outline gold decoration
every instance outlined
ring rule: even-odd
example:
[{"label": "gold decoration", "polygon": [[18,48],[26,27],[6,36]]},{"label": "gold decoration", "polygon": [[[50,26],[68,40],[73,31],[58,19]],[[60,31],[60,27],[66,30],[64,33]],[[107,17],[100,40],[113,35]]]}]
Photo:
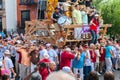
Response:
[{"label": "gold decoration", "polygon": [[50,19],[51,19],[52,14],[53,14],[55,7],[57,7],[58,4],[58,0],[49,0],[47,1],[47,5],[46,12],[47,10],[46,14],[47,12],[47,18]]}]

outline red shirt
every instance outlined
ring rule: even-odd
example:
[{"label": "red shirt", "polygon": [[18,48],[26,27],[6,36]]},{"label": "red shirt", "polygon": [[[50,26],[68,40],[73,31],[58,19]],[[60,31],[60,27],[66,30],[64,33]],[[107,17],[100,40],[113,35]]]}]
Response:
[{"label": "red shirt", "polygon": [[49,74],[49,73],[48,69],[44,67],[45,68],[41,67],[43,68],[39,69],[39,73],[41,74],[42,78],[42,80],[46,80],[46,79]]},{"label": "red shirt", "polygon": [[100,48],[100,55],[101,55],[99,60],[102,61],[106,60],[105,59],[105,48]]},{"label": "red shirt", "polygon": [[61,54],[60,67],[61,70],[62,68],[62,67],[66,66],[70,67],[71,62],[71,58],[72,59],[75,57],[74,54],[72,54],[66,51],[62,52]]},{"label": "red shirt", "polygon": [[96,61],[96,54],[94,50],[92,48],[90,51],[91,60],[94,64]]},{"label": "red shirt", "polygon": [[[41,74],[42,78],[42,80],[46,80],[46,79],[49,74],[49,69],[45,67],[43,67],[39,69],[39,73]],[[46,63],[46,64],[50,62],[50,60],[45,58],[39,61],[40,62]]]},{"label": "red shirt", "polygon": [[[95,30],[93,31],[97,32],[97,27],[98,29],[99,23],[97,19],[96,21],[94,17],[91,21],[94,23],[90,25],[90,30]],[[93,25],[94,24],[96,25]]]}]

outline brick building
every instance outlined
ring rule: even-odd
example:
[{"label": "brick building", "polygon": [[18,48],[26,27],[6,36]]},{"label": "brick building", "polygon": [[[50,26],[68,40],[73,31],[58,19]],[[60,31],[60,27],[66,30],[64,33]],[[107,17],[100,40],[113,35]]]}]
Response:
[{"label": "brick building", "polygon": [[[44,13],[43,13],[46,8],[46,0],[17,0],[17,25],[19,29],[19,31],[23,31],[25,28],[25,21],[29,21],[37,19],[41,19],[42,18],[43,20],[44,16]],[[40,17],[41,14],[42,17]]]},{"label": "brick building", "polygon": [[37,14],[38,10],[37,12],[37,6],[38,0],[17,0],[17,20],[18,28],[20,29],[24,29],[25,27],[25,21],[35,20],[37,18]]}]

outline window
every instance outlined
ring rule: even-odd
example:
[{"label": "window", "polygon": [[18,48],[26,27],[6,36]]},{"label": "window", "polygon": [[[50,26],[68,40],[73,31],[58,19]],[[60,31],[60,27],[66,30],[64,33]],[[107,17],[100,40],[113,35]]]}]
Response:
[{"label": "window", "polygon": [[20,3],[23,4],[30,3],[34,3],[34,0],[20,0]]},{"label": "window", "polygon": [[25,21],[30,21],[30,10],[24,10],[22,11],[21,12],[21,28],[23,28],[24,30],[25,26]]},{"label": "window", "polygon": [[47,6],[47,0],[41,0],[39,1],[38,10],[38,19],[44,19],[45,15],[45,11]]},{"label": "window", "polygon": [[2,17],[0,17],[0,33],[2,30]]},{"label": "window", "polygon": [[27,1],[25,0],[20,0],[20,3],[25,3]]},{"label": "window", "polygon": [[2,0],[0,0],[0,9],[2,9]]}]

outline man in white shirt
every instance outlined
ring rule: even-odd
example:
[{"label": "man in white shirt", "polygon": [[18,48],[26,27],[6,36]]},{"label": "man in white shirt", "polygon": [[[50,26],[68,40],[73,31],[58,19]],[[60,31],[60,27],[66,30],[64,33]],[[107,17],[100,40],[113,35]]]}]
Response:
[{"label": "man in white shirt", "polygon": [[84,52],[86,53],[86,56],[84,64],[84,76],[85,74],[84,79],[86,80],[88,76],[88,75],[92,70],[92,65],[91,67],[92,64],[91,59],[90,55],[91,57],[88,45],[86,45],[86,48],[84,45],[84,50],[85,48]]},{"label": "man in white shirt", "polygon": [[16,73],[14,71],[13,66],[14,68],[12,61],[9,57],[10,56],[10,52],[11,51],[7,50],[5,52],[4,64],[4,68],[8,71],[10,72],[10,76],[11,78],[11,73],[13,73],[14,78],[16,75]]},{"label": "man in white shirt", "polygon": [[58,56],[56,52],[52,47],[51,44],[47,43],[49,44],[46,44],[47,50],[48,50],[49,60],[54,61],[56,63],[58,63]]},{"label": "man in white shirt", "polygon": [[46,48],[45,44],[40,44],[40,48],[41,50],[39,52],[39,57],[41,61],[43,59],[43,55],[46,54],[48,54],[48,52]]},{"label": "man in white shirt", "polygon": [[4,45],[0,44],[0,61],[4,60],[3,59],[4,54],[3,51],[3,46]]}]

